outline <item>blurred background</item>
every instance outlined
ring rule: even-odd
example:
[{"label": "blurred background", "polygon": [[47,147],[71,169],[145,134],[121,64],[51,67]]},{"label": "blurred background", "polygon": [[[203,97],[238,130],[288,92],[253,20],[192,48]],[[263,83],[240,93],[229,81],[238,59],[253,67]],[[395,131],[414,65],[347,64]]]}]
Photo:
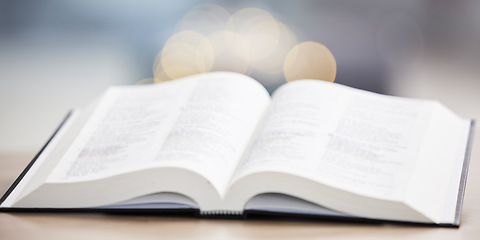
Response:
[{"label": "blurred background", "polygon": [[[0,4],[0,152],[33,152],[41,148],[70,109],[83,106],[104,91],[108,86],[122,84],[135,84],[143,79],[163,76],[154,65],[158,54],[173,35],[184,30],[196,30],[206,36],[216,28],[228,28],[230,18],[245,9],[259,9],[282,25],[284,32],[276,41],[285,43],[284,52],[277,57],[273,55],[269,63],[281,61],[292,46],[305,41],[319,42],[329,48],[336,60],[337,70],[335,82],[375,92],[409,97],[437,99],[462,117],[480,119],[480,1],[417,0],[413,1],[376,0],[298,1],[204,1],[190,0],[168,1],[123,1],[103,0],[65,1],[55,0],[33,1],[18,1],[2,0]],[[263,71],[258,63],[255,67],[248,66],[239,71],[258,79],[271,92],[285,81],[284,73]],[[213,18],[208,19],[198,13],[207,9],[213,9]],[[255,37],[272,29],[265,26],[252,39],[263,40]],[[214,66],[211,70],[221,70],[222,66]],[[217,19],[219,26],[212,24],[212,19]]]}]

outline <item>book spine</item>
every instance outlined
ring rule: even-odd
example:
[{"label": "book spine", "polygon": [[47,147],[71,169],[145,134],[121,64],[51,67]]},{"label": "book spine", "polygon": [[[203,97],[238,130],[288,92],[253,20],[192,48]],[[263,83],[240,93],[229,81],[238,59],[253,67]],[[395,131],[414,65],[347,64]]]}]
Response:
[{"label": "book spine", "polygon": [[243,211],[239,211],[223,210],[212,210],[210,211],[200,211],[199,214],[202,217],[228,217],[239,218],[243,218],[244,216]]}]

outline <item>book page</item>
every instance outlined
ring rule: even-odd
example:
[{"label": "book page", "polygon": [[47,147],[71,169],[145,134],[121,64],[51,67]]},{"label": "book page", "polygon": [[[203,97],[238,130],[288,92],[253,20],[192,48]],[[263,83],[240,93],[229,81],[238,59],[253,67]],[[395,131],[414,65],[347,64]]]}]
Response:
[{"label": "book page", "polygon": [[457,209],[461,177],[467,150],[470,130],[470,120],[460,118],[444,106],[439,103],[434,103],[433,106],[432,116],[427,129],[427,133],[417,158],[417,162],[410,179],[410,184],[405,197],[405,202],[419,211],[429,216],[438,223],[454,223]]},{"label": "book page", "polygon": [[277,90],[274,94],[271,106],[268,111],[260,132],[256,136],[233,181],[254,172],[271,171],[278,171],[305,177],[327,185],[363,195],[385,199],[401,199],[408,184],[408,179],[414,165],[429,117],[429,110],[427,102],[380,95],[350,88],[340,85],[311,80],[303,80],[290,83]]},{"label": "book page", "polygon": [[107,90],[94,112],[77,137],[48,178],[48,182],[70,182],[90,180],[113,175],[130,170],[135,170],[148,165],[155,153],[155,148],[160,147],[179,113],[180,106],[184,104],[196,85],[196,81],[185,81],[149,86],[144,85],[111,87]]},{"label": "book page", "polygon": [[154,161],[163,164],[171,164],[183,166],[193,169],[205,176],[216,186],[219,191],[220,195],[224,195],[228,184],[246,148],[270,101],[270,96],[263,86],[254,80],[239,74],[229,73],[226,77],[216,72],[217,78],[201,82],[190,96],[186,104],[182,107],[182,111],[176,120],[160,150],[155,157]]},{"label": "book page", "polygon": [[267,92],[259,83],[247,77],[231,73],[211,73],[156,85],[142,86],[114,87],[107,92],[93,115],[80,134],[50,176],[47,182],[65,182],[86,181],[151,167],[176,166],[189,169],[203,175],[219,189],[225,188],[257,124],[270,100]]}]

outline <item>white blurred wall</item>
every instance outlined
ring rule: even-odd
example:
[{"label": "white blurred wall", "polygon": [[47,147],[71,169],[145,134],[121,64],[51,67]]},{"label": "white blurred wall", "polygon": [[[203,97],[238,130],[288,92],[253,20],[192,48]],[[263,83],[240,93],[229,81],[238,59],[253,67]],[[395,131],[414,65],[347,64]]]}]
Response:
[{"label": "white blurred wall", "polygon": [[0,151],[34,151],[39,149],[70,109],[84,105],[103,92],[106,87],[117,84],[129,84],[135,76],[135,65],[124,46],[111,45],[108,41],[56,44],[56,45],[41,43],[26,43],[12,40],[4,42],[0,45],[1,56],[0,61]]}]

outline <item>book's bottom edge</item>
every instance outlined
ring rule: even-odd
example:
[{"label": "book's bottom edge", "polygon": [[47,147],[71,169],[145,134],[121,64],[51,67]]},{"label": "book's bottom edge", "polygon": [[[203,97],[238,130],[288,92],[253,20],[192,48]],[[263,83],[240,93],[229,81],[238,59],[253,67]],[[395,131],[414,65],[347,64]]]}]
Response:
[{"label": "book's bottom edge", "polygon": [[163,209],[109,209],[87,208],[0,208],[0,212],[9,213],[36,213],[59,214],[100,214],[153,216],[164,217],[192,217],[204,219],[242,219],[249,220],[272,221],[312,222],[361,224],[378,225],[392,224],[397,225],[414,226],[439,227],[458,228],[460,224],[450,223],[434,223],[412,222],[388,220],[372,219],[350,216],[337,216],[313,214],[276,212],[272,211],[251,210],[247,210],[239,214],[230,214],[216,213],[202,214],[199,209],[193,208]]},{"label": "book's bottom edge", "polygon": [[266,211],[260,211],[257,210],[253,211],[246,211],[247,218],[252,219],[280,220],[284,221],[294,220],[307,221],[330,222],[336,222],[340,223],[344,222],[361,224],[382,225],[388,224],[397,225],[413,226],[440,227],[458,228],[460,226],[458,224],[450,223],[438,223],[412,222],[391,220],[375,219],[365,218],[353,216],[336,216],[326,215],[294,213],[286,213]]},{"label": "book's bottom edge", "polygon": [[0,208],[0,212],[9,213],[36,213],[59,214],[114,214],[149,215],[154,215],[158,216],[165,215],[172,215],[176,216],[180,215],[191,216],[197,216],[199,211],[198,209],[194,208],[179,208],[157,209],[136,209],[122,208],[124,209],[104,208],[101,209],[97,208]]}]

